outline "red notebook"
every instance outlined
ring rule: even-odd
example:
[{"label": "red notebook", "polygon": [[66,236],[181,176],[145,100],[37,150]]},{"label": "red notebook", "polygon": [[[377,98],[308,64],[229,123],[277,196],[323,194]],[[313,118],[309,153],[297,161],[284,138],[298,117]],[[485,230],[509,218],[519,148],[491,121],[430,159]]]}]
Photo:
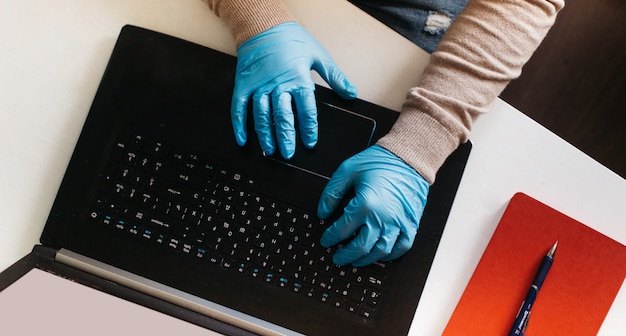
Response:
[{"label": "red notebook", "polygon": [[445,330],[443,335],[507,335],[543,257],[557,240],[558,245],[551,268],[532,309],[526,335],[596,335],[626,276],[626,246],[522,193],[517,193],[511,200],[456,308]]}]

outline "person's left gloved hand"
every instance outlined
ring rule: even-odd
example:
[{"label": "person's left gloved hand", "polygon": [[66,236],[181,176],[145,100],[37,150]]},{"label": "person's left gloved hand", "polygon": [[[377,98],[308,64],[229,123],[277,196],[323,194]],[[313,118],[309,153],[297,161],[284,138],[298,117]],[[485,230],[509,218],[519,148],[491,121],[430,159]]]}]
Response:
[{"label": "person's left gloved hand", "polygon": [[[314,93],[315,86],[311,76],[311,70],[315,70],[342,98],[355,98],[357,94],[356,89],[337,66],[324,48],[300,25],[294,22],[285,22],[247,40],[239,47],[234,90],[231,107],[232,122],[237,143],[241,146],[247,142],[246,126],[248,111],[248,101],[252,99],[254,124],[261,148],[267,155],[272,155],[277,147],[284,158],[290,159],[295,152],[296,142],[296,118],[300,136],[305,146],[311,148],[317,143],[318,135],[317,110]],[[292,98],[295,104],[297,119],[292,110]]]},{"label": "person's left gloved hand", "polygon": [[355,197],[349,201],[342,216],[325,231],[321,238],[321,246],[330,247],[351,237],[356,233],[353,239],[338,249],[333,257],[334,264],[343,265],[351,263],[355,266],[364,266],[379,260],[386,261],[398,258],[409,250],[413,243],[428,195],[429,184],[424,178],[397,156],[378,145],[374,145],[344,161],[333,175],[322,193],[318,207],[318,216],[323,219],[327,218],[335,211],[342,199],[350,189],[354,187]]}]

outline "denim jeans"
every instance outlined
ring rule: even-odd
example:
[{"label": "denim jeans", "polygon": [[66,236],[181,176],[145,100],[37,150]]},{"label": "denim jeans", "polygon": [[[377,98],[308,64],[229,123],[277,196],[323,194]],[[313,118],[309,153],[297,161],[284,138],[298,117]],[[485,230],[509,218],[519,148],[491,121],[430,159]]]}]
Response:
[{"label": "denim jeans", "polygon": [[428,52],[432,54],[450,24],[466,5],[468,0],[348,0],[352,3],[391,28]]}]

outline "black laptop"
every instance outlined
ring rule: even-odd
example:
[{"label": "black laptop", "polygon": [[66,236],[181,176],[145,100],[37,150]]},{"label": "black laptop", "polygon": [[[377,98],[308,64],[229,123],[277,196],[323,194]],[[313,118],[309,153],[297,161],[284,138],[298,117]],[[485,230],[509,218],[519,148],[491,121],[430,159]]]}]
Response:
[{"label": "black laptop", "polygon": [[47,221],[40,242],[29,255],[0,274],[0,290],[7,288],[34,267],[224,334],[391,335],[402,335],[408,332],[472,145],[468,142],[457,149],[445,163],[431,189],[413,248],[399,260],[357,268],[332,264],[335,248],[325,249],[318,244],[322,233],[332,220],[324,221],[315,217],[319,195],[331,174],[343,160],[365,149],[390,129],[398,113],[358,99],[345,101],[325,87],[316,87],[320,127],[318,145],[310,150],[299,144],[292,160],[263,156],[250,124],[248,145],[240,148],[235,142],[230,120],[230,103],[234,81],[235,57],[184,40],[134,26],[125,26],[121,31]]}]

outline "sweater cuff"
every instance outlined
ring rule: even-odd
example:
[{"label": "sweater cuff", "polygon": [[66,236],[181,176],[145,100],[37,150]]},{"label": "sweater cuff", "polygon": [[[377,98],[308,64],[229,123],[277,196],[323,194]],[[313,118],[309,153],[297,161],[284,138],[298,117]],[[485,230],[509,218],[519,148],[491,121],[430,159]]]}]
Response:
[{"label": "sweater cuff", "polygon": [[237,48],[243,43],[249,39],[273,27],[282,23],[295,20],[282,1],[277,0],[261,1],[239,0],[224,0],[215,3],[213,10],[215,14],[224,20],[230,28],[235,40]]},{"label": "sweater cuff", "polygon": [[427,181],[431,184],[434,183],[437,172],[449,155],[460,145],[458,136],[453,136],[443,125],[430,115],[417,111],[408,111],[401,114],[389,133],[377,141],[377,144],[383,147],[398,156],[414,169]]}]

